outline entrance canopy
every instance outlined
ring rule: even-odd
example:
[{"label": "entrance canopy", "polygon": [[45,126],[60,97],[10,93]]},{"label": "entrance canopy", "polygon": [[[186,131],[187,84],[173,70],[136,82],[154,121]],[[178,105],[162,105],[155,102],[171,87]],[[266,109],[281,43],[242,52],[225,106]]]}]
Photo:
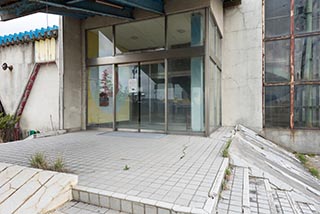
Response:
[{"label": "entrance canopy", "polygon": [[5,21],[38,12],[44,12],[61,15],[72,16],[78,18],[85,18],[98,15],[101,16],[105,16],[128,19],[133,19],[133,10],[136,8],[144,10],[151,12],[162,14],[164,11],[164,5],[163,0],[63,0],[4,0],[0,0],[0,20]]}]

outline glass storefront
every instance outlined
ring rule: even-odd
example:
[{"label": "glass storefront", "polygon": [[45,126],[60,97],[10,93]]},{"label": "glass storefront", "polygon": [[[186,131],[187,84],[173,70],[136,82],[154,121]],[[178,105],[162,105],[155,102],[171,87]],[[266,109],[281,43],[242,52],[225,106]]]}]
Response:
[{"label": "glass storefront", "polygon": [[[220,70],[221,50],[221,38],[208,9],[203,9],[172,15],[90,30],[86,32],[87,46],[88,81],[87,122],[88,126],[97,126],[113,128],[115,130],[156,131],[168,133],[204,133],[208,134],[221,124],[220,92],[221,83]],[[212,39],[215,43],[209,42],[211,55],[213,55],[213,67],[205,68],[207,57],[205,53],[206,39]],[[211,32],[215,35],[206,38],[206,24],[208,20],[213,27]],[[206,101],[209,105],[210,121],[206,121]],[[208,83],[209,101],[205,99],[206,87],[205,83]],[[206,71],[210,80],[206,81]]]}]

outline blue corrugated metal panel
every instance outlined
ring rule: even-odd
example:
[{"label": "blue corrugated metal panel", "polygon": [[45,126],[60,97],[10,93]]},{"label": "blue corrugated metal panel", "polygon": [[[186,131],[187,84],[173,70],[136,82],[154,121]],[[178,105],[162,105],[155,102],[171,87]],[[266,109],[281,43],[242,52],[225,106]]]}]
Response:
[{"label": "blue corrugated metal panel", "polygon": [[58,35],[58,26],[55,26],[44,28],[28,31],[18,33],[2,36],[0,36],[0,46],[14,45],[15,44],[26,43],[32,41],[39,40],[43,40],[49,38],[56,38]]}]

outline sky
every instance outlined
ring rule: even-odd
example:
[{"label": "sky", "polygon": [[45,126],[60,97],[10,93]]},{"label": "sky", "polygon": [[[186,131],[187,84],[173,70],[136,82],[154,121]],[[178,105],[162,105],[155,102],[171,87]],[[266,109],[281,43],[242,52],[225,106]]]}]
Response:
[{"label": "sky", "polygon": [[26,16],[8,21],[0,21],[0,36],[16,33],[33,30],[36,29],[43,27],[51,26],[55,25],[59,26],[59,16],[55,15],[48,14],[48,15],[44,13],[37,13],[35,14]]}]

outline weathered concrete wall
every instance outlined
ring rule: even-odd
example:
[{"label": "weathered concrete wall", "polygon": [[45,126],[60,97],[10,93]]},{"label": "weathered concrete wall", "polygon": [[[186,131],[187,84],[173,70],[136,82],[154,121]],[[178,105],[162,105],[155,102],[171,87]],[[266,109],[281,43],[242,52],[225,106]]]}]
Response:
[{"label": "weathered concrete wall", "polygon": [[238,124],[242,124],[255,130],[260,131],[263,125],[262,118],[262,2],[255,0],[245,0],[241,5],[225,9],[224,14],[224,27],[223,50],[222,83],[222,125],[227,126],[232,126]]},{"label": "weathered concrete wall", "polygon": [[293,151],[301,153],[316,154],[320,154],[320,134],[319,130],[294,130],[294,131],[287,129],[278,129],[280,128],[275,129],[265,128],[261,133],[261,135],[279,145],[291,151]]},{"label": "weathered concrete wall", "polygon": [[18,106],[31,72],[34,66],[34,47],[33,43],[24,44],[4,47],[0,47],[0,65],[6,63],[9,65],[13,65],[13,69],[10,73],[9,69],[4,71],[0,67],[0,98],[6,113],[10,114],[14,114]]},{"label": "weathered concrete wall", "polygon": [[57,66],[54,64],[47,64],[41,65],[36,81],[35,81],[31,92],[20,121],[20,124],[23,130],[33,130],[48,131],[55,130],[59,129],[59,76]]},{"label": "weathered concrete wall", "polygon": [[[54,129],[58,129],[59,119],[59,87],[58,70],[56,65],[51,63],[51,64],[41,66],[38,74],[20,120],[21,129],[24,133],[30,129],[39,130],[42,132]],[[5,62],[9,65],[13,65],[13,69],[11,72],[8,70],[4,71],[0,68],[0,98],[7,114],[15,114],[32,71],[33,71],[35,63],[35,46],[33,42],[29,42],[31,43],[9,46],[0,48],[0,62],[1,66]]]},{"label": "weathered concrete wall", "polygon": [[68,17],[64,17],[63,20],[63,67],[63,112],[64,110],[63,117],[64,123],[62,128],[69,130],[80,130],[82,126],[82,114],[81,107],[86,103],[82,103],[82,71],[82,40],[81,21],[73,18]]}]

